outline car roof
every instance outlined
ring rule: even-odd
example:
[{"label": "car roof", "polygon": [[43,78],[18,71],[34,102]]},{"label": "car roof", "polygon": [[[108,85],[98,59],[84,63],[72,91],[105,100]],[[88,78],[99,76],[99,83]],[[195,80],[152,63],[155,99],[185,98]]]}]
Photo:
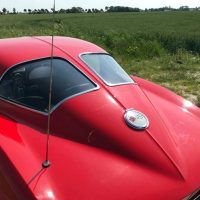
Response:
[{"label": "car roof", "polygon": [[[5,39],[0,39],[0,76],[10,67],[16,64],[40,58],[51,57],[51,50],[52,36],[41,36],[35,37],[25,37]],[[63,57],[63,54],[67,55],[75,59],[79,59],[79,55],[86,52],[101,53],[107,53],[103,49],[89,42],[83,40],[67,37],[62,37],[54,36],[54,56],[59,56]]]}]

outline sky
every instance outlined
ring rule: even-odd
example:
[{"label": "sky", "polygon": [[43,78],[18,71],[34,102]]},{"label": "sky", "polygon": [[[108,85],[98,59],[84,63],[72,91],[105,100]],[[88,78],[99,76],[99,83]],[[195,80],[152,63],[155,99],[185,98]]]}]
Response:
[{"label": "sky", "polygon": [[[149,8],[157,8],[166,6],[170,6],[174,8],[179,8],[180,6],[199,7],[200,7],[200,0],[97,0],[66,0],[56,0],[56,10],[60,9],[61,8],[65,9],[70,8],[74,6],[77,7],[81,7],[85,9],[88,8],[99,8],[97,9],[103,8],[103,9],[107,6],[122,6],[137,7],[142,9]],[[15,8],[19,11],[23,11],[23,9],[36,9],[45,8],[49,9],[53,7],[53,0],[0,0],[0,10],[5,7],[11,11],[14,7]]]}]

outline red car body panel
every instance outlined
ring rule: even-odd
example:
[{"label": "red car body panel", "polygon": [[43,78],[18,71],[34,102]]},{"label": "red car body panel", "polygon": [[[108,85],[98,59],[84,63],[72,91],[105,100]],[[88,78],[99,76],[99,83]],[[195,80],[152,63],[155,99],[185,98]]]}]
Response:
[{"label": "red car body panel", "polygon": [[[50,199],[54,200],[79,199],[106,199],[113,200],[130,199],[175,200],[182,199],[192,193],[200,187],[200,175],[199,171],[200,159],[200,109],[181,97],[153,83],[134,76],[135,83],[110,87],[104,84],[102,80],[86,66],[79,56],[82,53],[88,52],[97,53],[105,53],[104,50],[88,42],[70,38],[55,37],[54,46],[54,56],[65,58],[101,87],[97,90],[80,95],[65,101],[52,112],[51,117],[49,152],[50,167],[45,169],[41,166],[45,159],[46,147],[47,116],[27,108],[18,106],[0,98],[0,187],[0,199],[32,199],[45,200]],[[19,63],[46,57],[50,57],[51,49],[51,37],[46,37],[30,38],[6,39],[0,41],[0,74],[3,75],[7,69]],[[133,108],[142,112],[148,117],[150,124],[147,129],[140,131],[129,128],[124,119],[125,110]]]}]

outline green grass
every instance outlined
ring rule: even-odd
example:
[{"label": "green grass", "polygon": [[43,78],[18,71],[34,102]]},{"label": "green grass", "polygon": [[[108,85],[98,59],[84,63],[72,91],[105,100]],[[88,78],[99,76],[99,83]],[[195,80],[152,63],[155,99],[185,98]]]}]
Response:
[{"label": "green grass", "polygon": [[[199,27],[200,12],[160,12],[155,13],[111,13],[89,14],[60,14],[56,15],[55,34],[60,35],[76,37],[96,43],[104,48],[115,57],[126,70],[130,73],[136,74],[144,78],[158,83],[170,89],[183,96],[200,106],[200,25]],[[23,36],[28,35],[52,35],[52,15],[28,15],[22,14],[20,15],[14,15],[0,16],[0,38]]]}]

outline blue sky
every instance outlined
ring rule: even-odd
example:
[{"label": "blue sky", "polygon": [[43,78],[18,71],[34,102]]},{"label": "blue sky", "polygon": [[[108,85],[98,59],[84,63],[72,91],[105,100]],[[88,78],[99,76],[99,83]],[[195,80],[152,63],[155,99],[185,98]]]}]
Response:
[{"label": "blue sky", "polygon": [[[200,7],[200,1],[198,0],[101,0],[97,1],[93,0],[56,0],[56,9],[64,8],[64,9],[73,7],[74,6],[79,6],[85,8],[105,8],[105,6],[121,6],[138,7],[143,9],[146,8],[156,8],[160,7],[169,6],[176,8],[179,8],[180,6],[184,6],[186,5],[190,7]],[[50,9],[51,8],[53,4],[53,0],[0,0],[0,9],[1,11],[3,7],[5,7],[10,10],[15,7],[19,12],[25,8],[28,9],[30,8],[33,9],[46,8]]]}]

